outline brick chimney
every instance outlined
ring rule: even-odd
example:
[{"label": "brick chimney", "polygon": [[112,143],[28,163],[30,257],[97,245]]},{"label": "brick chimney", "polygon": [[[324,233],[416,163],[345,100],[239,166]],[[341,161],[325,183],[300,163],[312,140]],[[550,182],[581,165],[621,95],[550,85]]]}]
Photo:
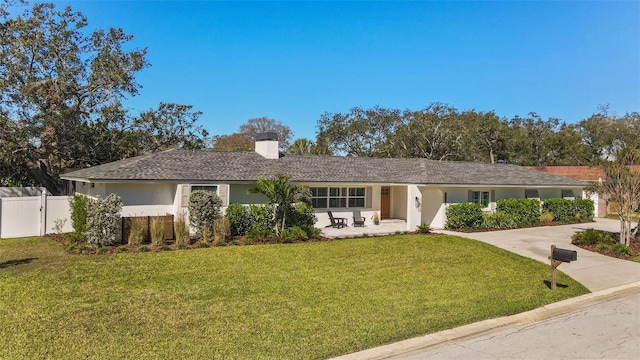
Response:
[{"label": "brick chimney", "polygon": [[273,132],[266,132],[257,134],[255,140],[255,152],[268,159],[279,159],[279,146],[277,133]]}]

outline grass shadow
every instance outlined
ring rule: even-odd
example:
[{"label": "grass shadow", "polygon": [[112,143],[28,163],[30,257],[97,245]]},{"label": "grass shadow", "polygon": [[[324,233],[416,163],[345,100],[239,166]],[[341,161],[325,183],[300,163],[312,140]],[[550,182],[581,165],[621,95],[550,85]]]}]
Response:
[{"label": "grass shadow", "polygon": [[[556,287],[559,288],[568,288],[568,285],[559,283],[556,283]],[[551,289],[551,282],[547,280],[543,280],[544,284],[550,289]]]},{"label": "grass shadow", "polygon": [[12,266],[19,266],[17,265],[27,264],[33,261],[33,260],[37,260],[39,258],[23,258],[25,259],[13,260],[7,261],[0,263],[0,269],[5,268]]}]

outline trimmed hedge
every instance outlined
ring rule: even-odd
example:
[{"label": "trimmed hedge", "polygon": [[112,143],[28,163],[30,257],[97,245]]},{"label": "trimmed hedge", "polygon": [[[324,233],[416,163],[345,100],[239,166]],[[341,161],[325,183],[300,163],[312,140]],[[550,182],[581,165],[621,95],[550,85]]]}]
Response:
[{"label": "trimmed hedge", "polygon": [[536,199],[503,199],[497,201],[496,207],[496,211],[503,212],[511,216],[515,222],[517,227],[538,226],[540,223],[540,201]]},{"label": "trimmed hedge", "polygon": [[594,219],[595,209],[594,201],[589,199],[576,198],[573,202],[576,210],[576,215],[580,215],[580,219],[590,220]]},{"label": "trimmed hedge", "polygon": [[484,227],[488,229],[510,229],[517,228],[518,226],[517,222],[513,215],[502,211],[497,211],[492,214],[484,214]]},{"label": "trimmed hedge", "polygon": [[451,229],[463,229],[478,228],[482,227],[484,218],[483,217],[483,205],[478,203],[459,203],[449,205],[446,210],[446,218],[447,216],[446,228]]},{"label": "trimmed hedge", "polygon": [[591,220],[594,216],[594,202],[591,200],[578,198],[574,200],[554,198],[556,199],[547,199],[543,204],[543,210],[552,213],[554,216],[554,221],[565,223],[577,220]]},{"label": "trimmed hedge", "polygon": [[[545,216],[545,222],[553,222],[567,223],[584,220],[591,220],[594,216],[594,202],[591,200],[578,198],[574,200],[554,198],[545,200],[542,204],[536,199],[506,199],[498,200],[496,206],[496,212],[492,214],[483,214],[481,204],[473,203],[462,203],[449,205],[446,211],[447,221],[445,226],[449,229],[477,229],[481,228],[492,229],[507,229],[534,226],[539,226],[541,222],[541,208],[543,214],[550,214]],[[547,218],[553,215],[553,219]]]}]

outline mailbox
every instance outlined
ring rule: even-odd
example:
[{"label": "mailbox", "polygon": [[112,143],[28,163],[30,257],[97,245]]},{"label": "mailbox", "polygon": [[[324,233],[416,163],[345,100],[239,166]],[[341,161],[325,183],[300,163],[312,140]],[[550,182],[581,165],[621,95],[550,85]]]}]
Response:
[{"label": "mailbox", "polygon": [[552,254],[552,260],[558,260],[556,261],[566,262],[577,261],[577,252],[571,250],[558,248],[554,248]]}]

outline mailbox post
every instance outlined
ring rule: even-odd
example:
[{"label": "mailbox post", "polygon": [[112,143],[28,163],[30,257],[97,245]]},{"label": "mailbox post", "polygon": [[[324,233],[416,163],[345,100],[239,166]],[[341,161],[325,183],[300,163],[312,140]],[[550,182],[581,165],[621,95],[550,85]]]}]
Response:
[{"label": "mailbox post", "polygon": [[565,262],[577,261],[577,252],[571,250],[558,248],[557,249],[555,245],[551,245],[551,255],[549,256],[551,268],[551,290],[556,290],[556,268],[561,264]]}]

